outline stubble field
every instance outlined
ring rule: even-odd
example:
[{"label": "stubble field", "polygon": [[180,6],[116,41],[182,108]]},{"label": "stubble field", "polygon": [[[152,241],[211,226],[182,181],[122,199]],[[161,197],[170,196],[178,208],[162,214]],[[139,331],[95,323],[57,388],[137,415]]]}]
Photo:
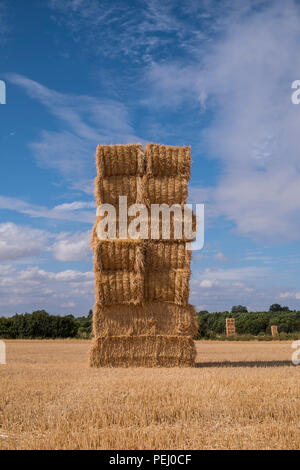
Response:
[{"label": "stubble field", "polygon": [[135,368],[129,369],[89,369],[88,364],[89,341],[80,340],[24,341],[6,341],[7,351],[7,365],[0,365],[0,449],[9,449],[300,449],[300,366],[293,366],[291,362],[291,342],[235,342],[197,341],[197,368],[157,369]]}]

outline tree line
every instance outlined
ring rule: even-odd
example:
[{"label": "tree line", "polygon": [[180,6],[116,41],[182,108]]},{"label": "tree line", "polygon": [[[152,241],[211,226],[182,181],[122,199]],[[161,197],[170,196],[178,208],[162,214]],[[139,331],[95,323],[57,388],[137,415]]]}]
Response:
[{"label": "tree line", "polygon": [[[225,326],[226,318],[230,317],[235,318],[236,330],[237,335],[249,335],[253,336],[264,335],[271,335],[271,325],[277,325],[279,333],[289,334],[296,333],[300,333],[300,311],[291,311],[286,307],[282,307],[278,304],[272,304],[268,312],[248,312],[246,307],[240,305],[232,307],[231,311],[209,313],[208,311],[201,311],[197,313],[199,327],[198,332],[198,339],[213,339],[221,336],[225,334]],[[0,338],[7,339],[30,339],[39,338],[43,339],[60,338],[90,338],[92,330],[92,310],[90,310],[87,316],[75,317],[72,315],[61,316],[48,314],[44,309],[30,313],[16,314],[10,317],[0,317]]]},{"label": "tree line", "polygon": [[268,312],[248,312],[246,307],[240,306],[232,307],[231,312],[218,312],[210,313],[206,311],[202,311],[197,314],[199,323],[198,338],[215,338],[216,336],[225,334],[225,329],[226,318],[235,318],[236,335],[250,335],[254,336],[265,335],[271,335],[271,325],[277,325],[279,333],[289,334],[294,333],[300,333],[300,311],[290,311],[288,307],[282,307],[278,304],[272,304]]},{"label": "tree line", "polygon": [[31,313],[17,314],[11,317],[0,317],[0,338],[13,339],[28,339],[39,338],[44,339],[59,338],[90,337],[91,333],[92,311],[90,310],[88,316],[76,317],[72,315],[61,316],[48,314],[45,310],[39,310]]}]

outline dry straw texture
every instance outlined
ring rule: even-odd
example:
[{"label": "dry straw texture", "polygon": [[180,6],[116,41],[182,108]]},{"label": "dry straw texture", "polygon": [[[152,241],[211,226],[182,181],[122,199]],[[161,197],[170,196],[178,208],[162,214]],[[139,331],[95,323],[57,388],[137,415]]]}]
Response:
[{"label": "dry straw texture", "polygon": [[107,366],[116,367],[132,367],[136,366],[153,367],[162,367],[193,366],[196,354],[194,342],[190,337],[178,336],[165,336],[161,335],[149,336],[141,336],[120,336],[98,337],[93,342],[90,354],[90,366],[95,367]]},{"label": "dry straw texture", "polygon": [[189,296],[189,288],[190,270],[179,269],[175,270],[167,270],[163,271],[159,270],[155,271],[147,271],[145,277],[145,297],[148,302],[159,301],[172,302],[181,305],[187,305]]},{"label": "dry straw texture", "polygon": [[186,243],[182,241],[178,241],[177,243],[173,241],[152,241],[150,240],[146,247],[145,262],[146,266],[155,270],[178,269],[189,269],[191,258],[191,251],[186,249]]},{"label": "dry straw texture", "polygon": [[104,305],[107,304],[127,303],[132,304],[141,304],[144,300],[144,277],[141,273],[137,273],[129,271],[119,271],[95,272],[95,290],[96,302]]},{"label": "dry straw texture", "polygon": [[[151,220],[151,212],[149,209],[147,218],[146,218],[148,230],[146,230],[146,236],[144,237],[141,236],[140,239],[144,238],[147,240],[151,239],[165,241],[173,240],[176,241],[193,241],[195,238],[195,236],[191,236],[187,233],[185,233],[184,226],[184,214],[182,217],[182,223],[176,222],[174,213],[172,210],[170,213],[170,228],[169,233],[167,237],[164,236],[163,227],[167,225],[162,223],[163,218],[161,211],[159,214],[158,221],[154,216]],[[98,238],[96,232],[97,225],[100,221],[105,219],[105,223],[107,223],[107,219],[105,214],[97,217],[94,225],[93,232],[93,240],[96,240]],[[119,210],[116,206],[116,222],[115,226],[116,230],[116,239],[119,239],[121,235],[119,228]],[[196,231],[196,217],[193,211],[192,213],[192,229],[195,234]],[[137,218],[134,216],[127,216],[127,227],[129,227],[131,222]],[[182,238],[176,235],[177,226],[181,227]],[[140,222],[143,224],[145,222],[141,214],[140,218]],[[109,227],[105,226],[104,230],[107,231]],[[156,234],[157,228],[158,226],[158,233]],[[138,227],[137,231],[141,230]],[[134,240],[131,237],[130,240]]]},{"label": "dry straw texture", "polygon": [[8,360],[6,366],[0,366],[1,382],[0,402],[1,418],[0,449],[58,449],[125,450],[208,449],[300,449],[299,367],[291,365],[291,341],[258,342],[196,341],[196,367],[167,369],[161,368],[106,368],[98,369],[86,367],[90,342],[85,340],[6,340]]},{"label": "dry straw texture", "polygon": [[130,176],[139,175],[143,175],[145,171],[145,158],[142,146],[141,144],[130,144],[126,145],[105,145],[97,147],[96,156],[96,163],[98,176],[105,177],[117,175],[125,175]]},{"label": "dry straw texture", "polygon": [[159,302],[154,302],[150,303],[146,303],[141,306],[127,305],[115,305],[103,306],[96,303],[93,314],[93,332],[95,337],[99,337],[120,335],[124,336],[145,335],[164,335],[187,336],[195,337],[198,330],[198,324],[195,312],[194,307],[190,305],[186,306],[180,306],[169,303]]},{"label": "dry straw texture", "polygon": [[100,241],[96,239],[93,244],[94,260],[94,268],[95,272],[104,271],[125,270],[138,272],[144,270],[145,252],[145,243],[140,240],[135,241],[133,240],[107,240]]},{"label": "dry straw texture", "polygon": [[[150,216],[148,225],[149,229],[149,234],[151,234],[151,240],[160,240],[189,241],[193,241],[195,238],[195,236],[190,236],[190,234],[185,231],[184,220],[184,213],[182,210],[182,216],[181,223],[176,217],[175,213],[172,210],[170,213],[170,227],[169,234],[166,238],[164,232],[164,227],[168,227],[169,225],[166,224],[166,220],[163,225],[163,219],[161,211],[158,218],[153,216],[151,220]],[[196,234],[196,217],[193,210],[191,214],[192,224],[192,231]],[[177,236],[178,227],[180,231],[180,225],[181,227],[181,236]],[[157,228],[158,226],[158,235],[157,232]],[[186,220],[189,222],[189,219]]]},{"label": "dry straw texture", "polygon": [[146,146],[145,152],[146,156],[146,170],[147,174],[155,176],[162,176],[183,175],[189,178],[190,176],[190,168],[191,162],[190,147],[161,146],[163,145],[149,143]]},{"label": "dry straw texture", "polygon": [[161,204],[165,203],[169,205],[178,204],[184,204],[187,202],[188,190],[188,177],[175,175],[176,176],[154,176],[156,177],[149,176],[147,179],[147,184],[145,185],[146,197],[150,204]]},{"label": "dry straw texture", "polygon": [[142,203],[144,200],[145,189],[144,188],[145,178],[138,176],[117,175],[103,178],[98,176],[95,181],[95,194],[97,205],[104,203],[108,203],[117,206],[119,203],[119,196],[127,196],[127,204],[131,205],[135,203]]}]

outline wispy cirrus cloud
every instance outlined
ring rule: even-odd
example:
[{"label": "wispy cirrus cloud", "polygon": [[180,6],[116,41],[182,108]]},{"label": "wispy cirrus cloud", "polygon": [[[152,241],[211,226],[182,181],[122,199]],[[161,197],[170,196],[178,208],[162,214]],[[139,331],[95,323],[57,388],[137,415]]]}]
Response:
[{"label": "wispy cirrus cloud", "polygon": [[[224,21],[220,23],[219,33],[211,37],[211,44],[208,48],[195,51],[188,57],[174,61],[152,62],[147,72],[147,79],[153,89],[149,101],[159,106],[192,109],[197,102],[199,113],[209,113],[205,131],[199,129],[199,149],[219,161],[220,173],[216,188],[210,193],[210,204],[215,215],[222,215],[235,224],[238,233],[256,239],[281,240],[300,239],[300,180],[299,159],[300,135],[298,130],[300,125],[300,108],[291,103],[291,82],[299,77],[300,61],[297,48],[300,38],[299,26],[300,18],[300,8],[297,2],[288,0],[283,7],[280,1],[271,2],[257,1],[253,4],[246,2],[244,8],[235,2],[227,12],[226,2],[218,5],[224,12]],[[209,2],[213,10],[217,2]]]},{"label": "wispy cirrus cloud", "polygon": [[[95,54],[118,58],[127,62],[135,64],[151,63],[155,56],[168,56],[171,46],[182,52],[196,50],[200,43],[209,43],[210,34],[214,33],[223,27],[224,19],[224,10],[218,6],[218,2],[190,0],[166,0],[162,2],[158,0],[134,0],[130,2],[99,0],[67,0],[63,2],[56,0],[49,0],[48,4],[52,17],[60,26],[67,27],[75,42],[79,42]],[[227,12],[231,12],[233,2],[227,2]]]},{"label": "wispy cirrus cloud", "polygon": [[49,208],[30,203],[17,198],[0,196],[0,209],[5,209],[27,215],[33,218],[41,218],[62,220],[69,221],[75,221],[90,224],[94,222],[96,205],[93,201],[89,202],[78,201],[74,201],[70,203],[65,203]]},{"label": "wispy cirrus cloud", "polygon": [[86,193],[93,193],[93,185],[92,181],[95,171],[95,162],[94,157],[96,145],[103,143],[108,144],[134,142],[139,141],[130,123],[130,119],[127,109],[122,103],[111,100],[102,100],[95,97],[64,94],[48,88],[35,81],[23,76],[15,74],[6,74],[7,79],[12,83],[20,87],[27,93],[29,97],[38,101],[57,119],[59,130],[55,131],[42,130],[39,140],[30,144],[38,162],[41,166],[56,169],[63,178],[72,186],[81,190],[85,188]]}]

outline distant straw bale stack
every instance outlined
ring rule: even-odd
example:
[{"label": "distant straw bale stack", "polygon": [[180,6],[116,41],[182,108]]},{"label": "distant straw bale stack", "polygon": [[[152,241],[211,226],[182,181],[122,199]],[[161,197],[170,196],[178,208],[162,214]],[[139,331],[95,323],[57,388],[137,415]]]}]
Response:
[{"label": "distant straw bale stack", "polygon": [[[97,223],[105,217],[99,215],[94,226],[91,243],[94,255],[95,287],[96,304],[94,309],[93,322],[94,341],[91,349],[90,362],[91,366],[190,366],[194,364],[195,350],[192,338],[197,334],[198,327],[194,308],[188,304],[191,252],[186,249],[186,243],[194,237],[185,238],[184,229],[184,220],[180,221],[182,234],[179,238],[175,231],[176,224],[175,215],[171,212],[170,222],[171,232],[165,240],[163,233],[163,220],[160,212],[156,239],[151,239],[151,211],[147,212],[147,219],[143,219],[148,229],[148,235],[135,240],[131,238],[122,238],[118,226],[119,216],[119,196],[127,196],[127,205],[144,203],[148,210],[151,204],[164,204],[170,206],[177,203],[182,209],[187,200],[191,161],[190,147],[177,147],[147,144],[144,152],[140,144],[131,145],[98,146],[96,155],[97,175],[95,182],[95,194],[98,207],[108,203],[114,206],[116,213],[116,239],[98,239]],[[192,213],[193,231],[196,231],[196,218]],[[135,217],[128,217],[128,226]]]},{"label": "distant straw bale stack", "polygon": [[274,337],[278,336],[278,326],[276,325],[272,325],[271,327],[271,331],[272,337]]},{"label": "distant straw bale stack", "polygon": [[235,318],[226,318],[226,333],[227,337],[234,336],[236,335],[235,320]]}]

